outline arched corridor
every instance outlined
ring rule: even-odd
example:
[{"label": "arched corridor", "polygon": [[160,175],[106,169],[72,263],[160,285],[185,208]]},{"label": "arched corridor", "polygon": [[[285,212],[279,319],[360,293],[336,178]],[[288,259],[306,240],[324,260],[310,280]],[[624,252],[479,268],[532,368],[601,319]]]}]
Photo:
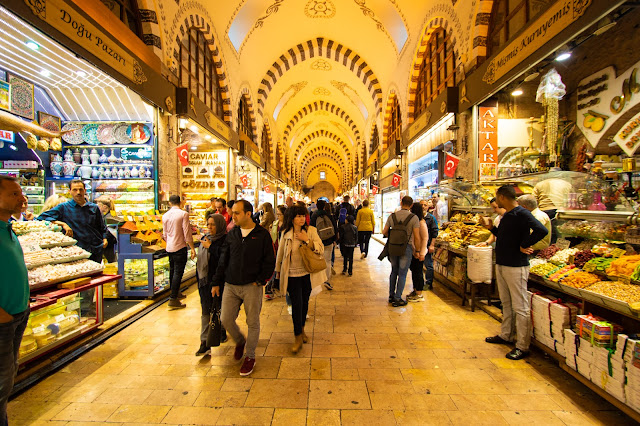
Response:
[{"label": "arched corridor", "polygon": [[[196,357],[200,311],[197,293],[190,290],[185,311],[157,309],[98,347],[22,394],[8,405],[13,425],[147,424],[356,425],[369,424],[392,425],[543,424],[548,425],[631,424],[629,419],[558,368],[556,363],[537,352],[526,361],[510,361],[504,358],[505,348],[484,343],[484,337],[497,333],[500,324],[481,311],[472,312],[460,306],[458,297],[437,285],[423,303],[411,303],[404,308],[393,308],[387,304],[389,263],[372,257],[355,261],[353,277],[335,276],[333,291],[324,291],[310,302],[308,331],[311,341],[295,356],[289,351],[293,340],[291,319],[283,298],[263,302],[256,369],[250,378],[239,378],[231,341],[221,345],[211,357]],[[377,254],[383,246],[372,241],[372,254]]]}]

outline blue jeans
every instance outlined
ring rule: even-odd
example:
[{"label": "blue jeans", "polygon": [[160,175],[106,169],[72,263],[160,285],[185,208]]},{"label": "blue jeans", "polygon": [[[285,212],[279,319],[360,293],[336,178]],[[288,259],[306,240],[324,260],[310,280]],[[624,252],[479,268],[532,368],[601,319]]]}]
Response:
[{"label": "blue jeans", "polygon": [[424,263],[426,269],[425,276],[425,285],[429,288],[433,286],[434,274],[433,262],[431,253],[427,253],[425,256]]},{"label": "blue jeans", "polygon": [[29,316],[29,308],[25,311],[15,315],[12,321],[0,324],[0,426],[8,426],[7,407],[8,399],[13,387],[14,379],[18,369],[18,364],[19,348],[27,323]]},{"label": "blue jeans", "polygon": [[389,298],[392,299],[397,300],[401,299],[404,290],[407,274],[410,266],[413,250],[411,245],[407,244],[406,252],[404,256],[388,256],[391,263],[392,269],[389,282]]}]

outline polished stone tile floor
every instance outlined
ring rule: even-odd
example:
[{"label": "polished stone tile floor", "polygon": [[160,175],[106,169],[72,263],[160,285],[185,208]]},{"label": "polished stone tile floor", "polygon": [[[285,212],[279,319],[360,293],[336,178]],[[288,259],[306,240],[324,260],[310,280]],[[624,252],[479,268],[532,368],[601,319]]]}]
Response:
[{"label": "polished stone tile floor", "polygon": [[[360,261],[357,249],[353,277],[334,276],[335,291],[325,291],[311,300],[307,332],[312,339],[297,356],[290,353],[293,340],[292,325],[283,297],[263,304],[257,366],[250,378],[239,377],[239,365],[232,359],[233,343],[225,343],[209,357],[194,357],[199,344],[200,305],[197,291],[193,287],[188,291],[187,310],[170,311],[163,305],[95,349],[15,398],[9,405],[10,425],[172,424],[225,425],[237,424],[322,425],[464,424],[612,425],[633,424],[626,416],[557,367],[555,363],[537,351],[526,361],[512,362],[503,357],[510,348],[486,344],[483,338],[497,333],[500,324],[481,311],[472,312],[460,306],[460,299],[440,286],[427,294],[426,301],[395,309],[387,304],[389,263],[376,260],[382,246],[372,241],[370,258]],[[342,257],[336,258],[336,271],[341,271]]]}]

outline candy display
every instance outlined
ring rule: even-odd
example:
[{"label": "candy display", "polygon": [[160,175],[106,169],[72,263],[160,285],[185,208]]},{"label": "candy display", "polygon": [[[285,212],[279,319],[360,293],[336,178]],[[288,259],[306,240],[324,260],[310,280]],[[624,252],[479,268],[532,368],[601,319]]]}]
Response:
[{"label": "candy display", "polygon": [[545,277],[555,272],[560,269],[559,267],[554,264],[550,263],[543,263],[545,264],[541,264],[531,267],[530,269],[530,273],[543,277]]},{"label": "candy display", "polygon": [[32,232],[55,231],[59,231],[61,227],[52,223],[48,221],[17,221],[12,223],[12,228],[16,235],[20,236]]},{"label": "candy display", "polygon": [[559,265],[563,265],[567,264],[571,262],[572,258],[579,250],[577,249],[570,248],[568,249],[560,250],[549,259],[550,262]]},{"label": "candy display", "polygon": [[485,228],[479,225],[469,225],[462,222],[451,222],[446,225],[443,225],[443,229],[438,235],[437,239],[460,247],[464,247],[486,241],[490,237],[491,233]]},{"label": "candy display", "polygon": [[76,240],[60,232],[48,231],[49,230],[41,232],[33,232],[18,236],[18,239],[23,249],[27,246],[38,246],[42,248],[47,248],[61,246],[67,246],[77,244]]},{"label": "candy display", "polygon": [[640,255],[635,255],[633,256],[623,256],[611,262],[611,265],[607,268],[606,272],[608,276],[619,277],[628,277],[632,275],[635,270],[640,264]]},{"label": "candy display", "polygon": [[581,271],[574,272],[575,273],[565,277],[561,280],[561,284],[568,286],[580,289],[588,287],[600,281],[602,279],[596,275],[587,272]]},{"label": "candy display", "polygon": [[596,293],[631,304],[636,303],[640,303],[640,286],[632,284],[627,284],[616,281],[600,281],[590,286],[586,290]]},{"label": "candy display", "polygon": [[91,255],[89,252],[77,246],[70,246],[66,247],[57,247],[46,250],[42,250],[24,254],[25,262],[28,269],[32,269],[38,266],[49,264],[64,263],[82,259],[88,259]]},{"label": "candy display", "polygon": [[539,251],[537,255],[537,257],[544,259],[549,259],[559,251],[561,249],[557,246],[552,244],[548,247]]},{"label": "candy display", "polygon": [[617,339],[617,334],[622,331],[622,327],[614,323],[606,321],[602,318],[589,314],[587,315],[578,315],[576,327],[577,329],[577,335],[586,340],[591,342],[591,345],[603,347],[614,347]]},{"label": "candy display", "polygon": [[579,220],[569,220],[558,227],[558,231],[567,236],[575,236],[587,238],[605,239],[617,241],[624,241],[626,225],[610,222]]},{"label": "candy display", "polygon": [[576,267],[581,268],[590,260],[594,258],[596,255],[590,250],[582,250],[574,254],[574,263]]},{"label": "candy display", "polygon": [[614,259],[601,257],[597,257],[588,261],[584,266],[585,270],[595,271],[603,273],[609,268]]},{"label": "candy display", "polygon": [[96,274],[102,272],[103,266],[99,263],[86,259],[68,263],[54,264],[49,264],[37,267],[28,271],[29,281],[29,286],[38,286],[43,284],[60,282],[81,276]]}]

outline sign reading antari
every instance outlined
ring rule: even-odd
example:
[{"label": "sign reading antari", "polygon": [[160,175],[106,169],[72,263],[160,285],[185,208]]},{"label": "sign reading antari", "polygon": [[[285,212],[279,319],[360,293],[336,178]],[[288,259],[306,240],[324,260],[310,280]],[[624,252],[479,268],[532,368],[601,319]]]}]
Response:
[{"label": "sign reading antari", "polygon": [[479,107],[479,129],[478,134],[480,175],[480,179],[486,179],[495,178],[497,173],[498,155],[498,140],[497,136],[498,126],[498,118],[497,120],[498,111],[498,107]]}]

